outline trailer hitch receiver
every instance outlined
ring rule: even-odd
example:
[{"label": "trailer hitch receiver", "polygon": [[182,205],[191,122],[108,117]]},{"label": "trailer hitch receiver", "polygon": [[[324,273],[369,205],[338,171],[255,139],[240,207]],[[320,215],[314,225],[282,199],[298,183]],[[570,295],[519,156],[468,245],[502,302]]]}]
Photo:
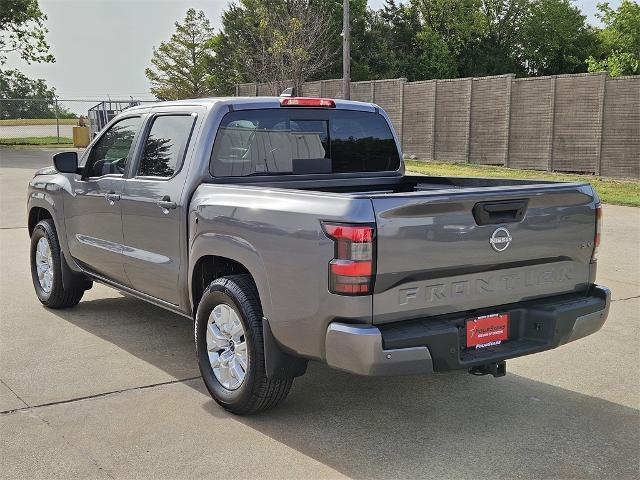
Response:
[{"label": "trailer hitch receiver", "polygon": [[482,376],[490,374],[494,377],[501,377],[506,375],[506,361],[501,361],[499,362],[495,362],[484,365],[477,366],[469,368],[469,373],[473,375]]}]

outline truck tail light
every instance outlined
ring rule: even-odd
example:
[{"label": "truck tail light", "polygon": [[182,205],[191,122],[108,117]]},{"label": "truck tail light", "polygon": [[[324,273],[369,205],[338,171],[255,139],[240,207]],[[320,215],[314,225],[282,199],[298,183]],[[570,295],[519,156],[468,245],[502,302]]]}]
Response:
[{"label": "truck tail light", "polygon": [[602,218],[603,214],[602,205],[598,204],[595,209],[596,215],[596,224],[594,242],[594,248],[592,256],[592,261],[597,260],[597,255],[601,240],[602,222]]},{"label": "truck tail light", "polygon": [[343,295],[368,295],[372,293],[375,274],[375,257],[374,253],[375,230],[372,225],[364,224],[336,224],[323,222],[323,228],[325,232],[335,243],[334,257],[329,264],[329,288],[330,292]]},{"label": "truck tail light", "polygon": [[335,108],[336,106],[334,99],[321,98],[301,97],[286,97],[280,99],[280,105],[283,107],[310,107],[331,108]]}]

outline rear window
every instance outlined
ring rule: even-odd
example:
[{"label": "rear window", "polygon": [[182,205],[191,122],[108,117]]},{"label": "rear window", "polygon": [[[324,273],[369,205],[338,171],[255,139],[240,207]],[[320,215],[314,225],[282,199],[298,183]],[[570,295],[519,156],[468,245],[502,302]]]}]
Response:
[{"label": "rear window", "polygon": [[378,113],[343,110],[296,108],[279,108],[236,111],[226,114],[217,133],[211,159],[211,173],[218,177],[234,177],[260,175],[344,173],[395,171],[400,167],[399,154],[390,128],[383,116]]}]

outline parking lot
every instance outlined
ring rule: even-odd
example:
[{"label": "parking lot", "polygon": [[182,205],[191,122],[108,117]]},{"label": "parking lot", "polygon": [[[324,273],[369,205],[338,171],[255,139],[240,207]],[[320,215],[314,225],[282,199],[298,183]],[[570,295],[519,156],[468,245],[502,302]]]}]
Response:
[{"label": "parking lot", "polygon": [[242,418],[229,415],[210,398],[199,376],[194,353],[192,325],[189,320],[96,284],[75,309],[54,311],[42,308],[33,291],[29,272],[25,190],[35,168],[49,165],[53,149],[0,149],[0,438],[1,478],[192,478],[197,477],[274,478],[638,478],[640,461],[640,327],[640,208],[605,205],[598,282],[611,287],[614,296],[609,319],[599,333],[552,351],[508,361],[506,378],[473,377],[463,372],[418,377],[364,378],[338,372],[312,363],[306,376],[296,380],[290,396],[279,408],[259,416]]}]

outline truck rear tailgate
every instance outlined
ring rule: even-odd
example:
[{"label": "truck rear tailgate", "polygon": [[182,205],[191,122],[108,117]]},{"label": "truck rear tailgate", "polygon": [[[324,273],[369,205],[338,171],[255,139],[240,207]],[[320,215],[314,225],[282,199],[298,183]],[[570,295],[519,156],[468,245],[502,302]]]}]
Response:
[{"label": "truck rear tailgate", "polygon": [[373,306],[373,322],[378,324],[496,306],[547,296],[586,290],[590,280],[590,262],[594,245],[596,200],[591,186],[583,184],[535,184],[528,185],[464,188],[375,195],[371,196],[377,224],[377,264]]}]

